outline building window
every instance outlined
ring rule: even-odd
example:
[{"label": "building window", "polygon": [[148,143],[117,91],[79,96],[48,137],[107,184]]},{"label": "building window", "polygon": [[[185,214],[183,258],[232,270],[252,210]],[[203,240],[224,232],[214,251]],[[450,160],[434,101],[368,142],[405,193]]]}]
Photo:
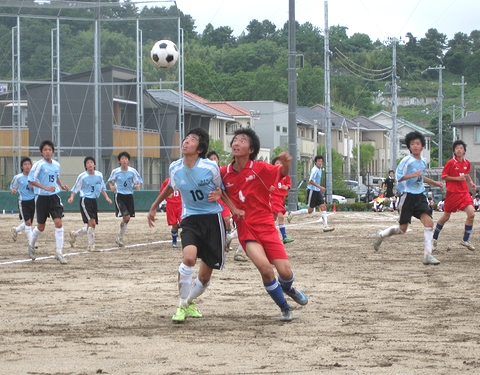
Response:
[{"label": "building window", "polygon": [[125,86],[121,85],[117,85],[119,86],[116,86],[116,97],[119,98],[126,98],[126,91]]},{"label": "building window", "polygon": [[237,122],[229,122],[231,123],[227,123],[226,128],[226,134],[234,134],[234,133],[236,130],[241,128],[241,124]]},{"label": "building window", "polygon": [[287,133],[287,127],[282,127],[282,131],[283,133]]},{"label": "building window", "polygon": [[406,142],[405,144],[405,139],[400,139],[400,148],[403,149],[407,149]]},{"label": "building window", "polygon": [[480,143],[480,127],[475,127],[475,143]]},{"label": "building window", "polygon": [[343,142],[343,132],[341,131],[338,132],[339,137],[339,139],[338,137],[339,142]]},{"label": "building window", "polygon": [[280,126],[276,126],[276,131],[279,132],[280,132]]}]

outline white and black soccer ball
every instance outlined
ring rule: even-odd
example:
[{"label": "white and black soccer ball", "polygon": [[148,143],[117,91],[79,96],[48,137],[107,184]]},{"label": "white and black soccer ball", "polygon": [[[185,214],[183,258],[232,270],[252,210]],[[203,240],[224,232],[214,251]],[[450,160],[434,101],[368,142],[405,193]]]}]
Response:
[{"label": "white and black soccer ball", "polygon": [[177,59],[178,61],[179,54],[177,46],[172,41],[168,40],[160,40],[155,43],[152,48],[150,54],[152,60],[157,67],[164,68],[169,68],[176,64]]}]

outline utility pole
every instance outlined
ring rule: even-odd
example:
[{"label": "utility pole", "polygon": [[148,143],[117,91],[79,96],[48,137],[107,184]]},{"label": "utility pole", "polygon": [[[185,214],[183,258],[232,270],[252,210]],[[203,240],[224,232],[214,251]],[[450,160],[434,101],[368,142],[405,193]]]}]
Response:
[{"label": "utility pole", "polygon": [[296,68],[296,55],[295,4],[295,0],[289,0],[288,45],[288,149],[289,153],[292,157],[290,168],[290,174],[292,186],[288,194],[288,205],[289,211],[297,210],[298,197],[297,158],[297,132],[296,115],[297,93]]},{"label": "utility pole", "polygon": [[467,84],[468,83],[464,82],[464,76],[462,76],[462,78],[461,83],[452,83],[452,85],[457,85],[461,86],[461,116],[463,119],[464,115],[465,106],[464,99],[464,95],[465,87]]},{"label": "utility pole", "polygon": [[443,118],[442,120],[443,112],[443,100],[442,77],[442,70],[446,68],[441,65],[437,67],[429,67],[421,73],[427,70],[438,70],[439,74],[439,79],[438,102],[438,109],[439,107],[438,116],[438,156],[438,166],[443,168]]},{"label": "utility pole", "polygon": [[397,90],[396,59],[396,51],[397,39],[393,37],[392,42],[393,49],[392,56],[392,121],[391,144],[391,148],[392,152],[391,159],[391,170],[396,170],[396,162],[398,153],[397,126]]},{"label": "utility pole", "polygon": [[332,203],[332,174],[331,129],[330,97],[330,74],[329,61],[330,57],[329,44],[328,10],[328,1],[324,1],[325,23],[324,52],[325,76],[325,112],[326,116],[325,123],[326,149],[326,177],[327,203]]}]

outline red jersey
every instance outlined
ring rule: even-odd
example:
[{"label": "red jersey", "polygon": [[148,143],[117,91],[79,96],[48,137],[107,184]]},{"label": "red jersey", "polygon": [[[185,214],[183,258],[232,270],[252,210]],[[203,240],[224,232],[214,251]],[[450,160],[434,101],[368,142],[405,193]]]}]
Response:
[{"label": "red jersey", "polygon": [[[285,197],[288,196],[288,191],[291,187],[291,178],[287,175],[280,180],[275,186],[275,189],[271,193],[271,199],[272,213],[276,216],[278,212],[286,213],[285,204]],[[287,186],[287,189],[282,189],[281,186]]]},{"label": "red jersey", "polygon": [[[174,190],[174,191],[170,196],[165,199],[167,203],[176,204],[180,204],[181,206],[182,202],[180,193],[178,190]],[[160,188],[159,193],[161,193],[167,186],[169,184],[170,178],[166,178],[162,184]]]},{"label": "red jersey", "polygon": [[[447,161],[442,171],[442,179],[448,176],[453,177],[457,177],[471,173],[470,172],[470,163],[468,159],[463,158],[463,161],[459,161],[455,156],[453,158]],[[457,193],[464,192],[469,192],[469,188],[466,180],[458,181],[450,181],[446,180],[446,186],[447,192]]]},{"label": "red jersey", "polygon": [[237,208],[245,211],[245,222],[251,225],[258,224],[273,223],[273,218],[270,203],[270,186],[276,186],[281,178],[281,166],[275,166],[265,162],[253,161],[250,160],[241,171],[234,171],[231,164],[220,168],[221,177],[227,193],[234,204]]}]

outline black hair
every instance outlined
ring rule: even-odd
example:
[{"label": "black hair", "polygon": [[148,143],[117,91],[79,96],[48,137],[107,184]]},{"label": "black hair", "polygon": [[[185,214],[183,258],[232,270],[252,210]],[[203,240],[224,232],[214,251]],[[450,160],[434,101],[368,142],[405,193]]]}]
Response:
[{"label": "black hair", "polygon": [[279,157],[278,156],[274,157],[271,161],[271,164],[273,165],[277,164],[276,163],[279,159]]},{"label": "black hair", "polygon": [[85,169],[87,169],[86,166],[87,161],[91,160],[96,166],[96,162],[93,156],[89,156],[85,157],[84,161],[84,165]]},{"label": "black hair", "polygon": [[215,150],[211,150],[207,152],[205,157],[209,159],[212,155],[215,155],[219,160],[219,157],[216,151]]},{"label": "black hair", "polygon": [[389,170],[389,174],[392,172],[394,172],[394,170]]},{"label": "black hair", "polygon": [[56,151],[55,150],[55,147],[53,142],[50,140],[45,140],[41,142],[39,148],[40,152],[42,152],[44,147],[46,146],[50,146],[52,148],[52,152]]},{"label": "black hair", "polygon": [[204,129],[199,127],[191,129],[186,135],[185,138],[189,135],[192,134],[197,135],[199,138],[199,143],[197,149],[197,151],[201,150],[201,151],[199,155],[200,158],[205,158],[205,156],[209,146],[209,137],[208,132]]},{"label": "black hair", "polygon": [[320,159],[324,161],[324,157],[321,155],[316,155],[314,159],[315,164],[317,161],[318,160]]},{"label": "black hair", "polygon": [[423,147],[425,147],[426,143],[425,138],[421,133],[417,131],[415,131],[408,133],[405,137],[405,143],[408,149],[410,150],[410,144],[413,140],[418,139],[420,140]]},{"label": "black hair", "polygon": [[130,162],[131,157],[129,153],[126,151],[122,151],[124,152],[119,153],[117,159],[118,157],[118,161],[120,161],[121,157],[125,156]]},{"label": "black hair", "polygon": [[233,142],[236,137],[237,136],[242,134],[247,136],[248,138],[249,136],[250,144],[250,148],[254,150],[253,151],[249,156],[250,161],[251,160],[255,160],[257,158],[260,148],[260,141],[258,136],[253,129],[249,128],[240,128],[235,131],[231,143],[230,141],[230,146],[232,146]]},{"label": "black hair", "polygon": [[28,157],[23,157],[20,162],[20,166],[22,173],[23,171],[23,164],[26,162],[30,162],[31,165],[32,163],[32,162],[30,158]]},{"label": "black hair", "polygon": [[467,149],[467,145],[461,140],[456,140],[455,142],[454,140],[452,147],[452,151],[455,152],[455,150],[456,146],[461,145],[465,148],[464,149],[465,153]]}]

